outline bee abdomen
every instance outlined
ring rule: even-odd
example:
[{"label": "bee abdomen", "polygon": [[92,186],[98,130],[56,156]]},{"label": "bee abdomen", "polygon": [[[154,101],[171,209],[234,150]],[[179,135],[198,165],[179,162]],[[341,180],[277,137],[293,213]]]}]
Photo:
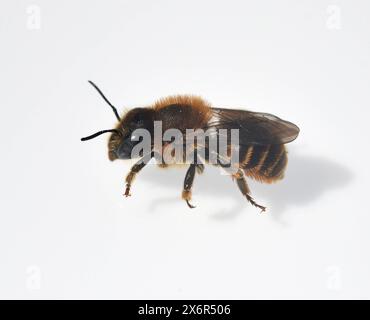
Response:
[{"label": "bee abdomen", "polygon": [[249,146],[244,152],[244,156],[240,154],[241,162],[241,167],[246,171],[247,175],[252,176],[253,178],[267,182],[271,182],[278,179],[282,178],[287,162],[287,157],[286,150],[284,145],[270,145],[264,146],[256,145],[254,146]]}]

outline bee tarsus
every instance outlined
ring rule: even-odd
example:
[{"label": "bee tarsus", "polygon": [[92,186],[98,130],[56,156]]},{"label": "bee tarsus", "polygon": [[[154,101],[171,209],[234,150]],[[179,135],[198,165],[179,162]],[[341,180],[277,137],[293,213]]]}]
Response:
[{"label": "bee tarsus", "polygon": [[189,208],[194,209],[192,208],[196,208],[196,206],[192,205],[187,199],[186,202]]}]

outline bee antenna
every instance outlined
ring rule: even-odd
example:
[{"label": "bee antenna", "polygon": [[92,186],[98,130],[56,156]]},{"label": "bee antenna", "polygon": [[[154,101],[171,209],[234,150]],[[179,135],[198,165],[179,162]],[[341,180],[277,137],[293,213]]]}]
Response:
[{"label": "bee antenna", "polygon": [[102,134],[109,132],[115,132],[119,134],[120,135],[121,135],[120,131],[116,129],[110,129],[106,130],[103,130],[86,137],[81,138],[81,141],[84,141],[89,140],[101,135]]},{"label": "bee antenna", "polygon": [[96,84],[89,80],[88,81],[98,92],[106,102],[112,109],[118,121],[121,121],[121,118],[120,118],[117,110],[109,101],[98,87]]}]

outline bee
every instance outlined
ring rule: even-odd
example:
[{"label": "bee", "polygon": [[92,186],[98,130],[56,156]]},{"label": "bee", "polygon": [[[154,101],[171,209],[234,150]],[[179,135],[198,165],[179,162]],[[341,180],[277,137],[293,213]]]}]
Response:
[{"label": "bee", "polygon": [[[106,133],[111,133],[108,142],[108,158],[112,161],[119,159],[133,159],[132,151],[139,142],[134,136],[134,132],[138,129],[146,129],[151,135],[150,148],[146,153],[142,152],[136,155],[139,159],[132,167],[126,177],[126,187],[123,195],[127,197],[131,195],[130,191],[134,180],[137,175],[153,157],[158,157],[162,160],[159,165],[164,168],[170,165],[162,159],[170,143],[162,140],[159,147],[153,140],[152,136],[155,130],[154,124],[160,120],[163,130],[175,128],[184,134],[187,129],[195,129],[210,130],[217,135],[223,130],[227,131],[238,130],[238,139],[237,143],[227,139],[228,153],[233,148],[239,150],[235,169],[231,175],[243,196],[254,206],[265,212],[266,208],[253,200],[246,178],[251,178],[263,183],[272,183],[282,179],[287,165],[287,152],[284,145],[296,139],[299,133],[299,128],[294,124],[271,114],[244,110],[213,107],[206,101],[198,96],[186,95],[178,95],[166,97],[159,100],[151,106],[133,108],[121,117],[116,109],[93,82],[89,81],[105,101],[111,107],[118,122],[113,129],[103,130],[81,139],[83,141],[89,140]],[[225,167],[218,151],[210,151],[209,144],[201,144],[193,143],[191,151],[196,160],[189,164],[183,183],[182,198],[190,208],[194,208],[191,202],[193,182],[196,174],[201,174],[204,169],[204,165],[209,162],[210,157],[216,153],[216,166]],[[198,156],[202,153],[203,157]]]}]

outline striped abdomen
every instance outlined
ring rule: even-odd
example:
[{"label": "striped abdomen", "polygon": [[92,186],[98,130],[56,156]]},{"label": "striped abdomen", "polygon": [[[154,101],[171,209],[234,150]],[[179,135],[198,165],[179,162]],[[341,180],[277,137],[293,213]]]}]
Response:
[{"label": "striped abdomen", "polygon": [[241,147],[239,152],[240,166],[245,171],[246,175],[260,181],[269,183],[283,178],[285,168],[287,164],[287,154],[284,144],[279,145],[272,145],[262,146],[264,145],[245,146]]}]

